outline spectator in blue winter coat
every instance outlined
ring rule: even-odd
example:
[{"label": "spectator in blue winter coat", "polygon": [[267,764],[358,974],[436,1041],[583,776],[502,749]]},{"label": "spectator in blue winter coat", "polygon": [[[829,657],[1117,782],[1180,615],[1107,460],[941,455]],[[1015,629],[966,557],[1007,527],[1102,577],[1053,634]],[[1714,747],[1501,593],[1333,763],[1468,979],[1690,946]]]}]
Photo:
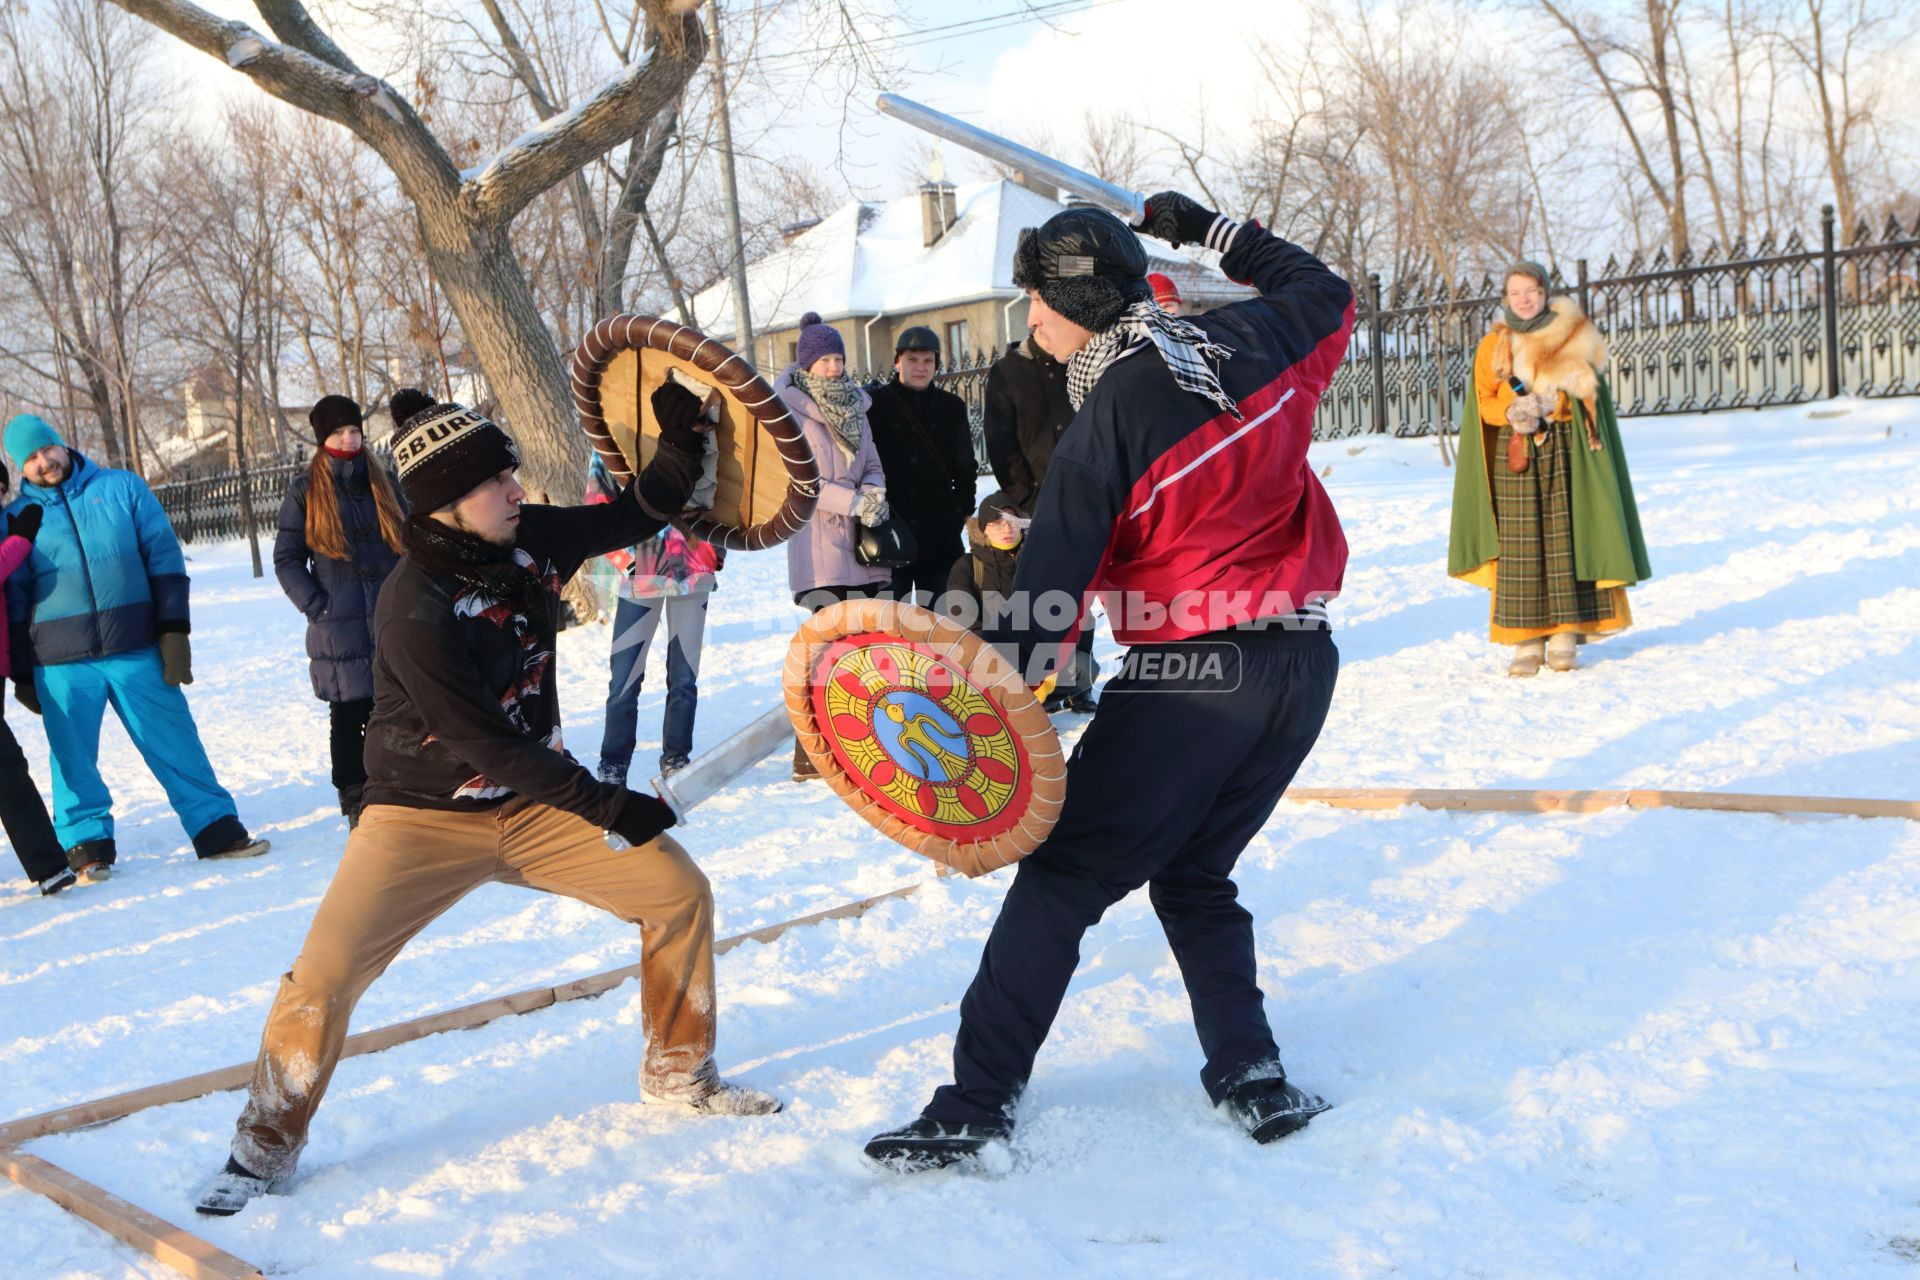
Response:
[{"label": "spectator in blue winter coat", "polygon": [[98,770],[99,731],[108,702],[155,775],[202,859],[257,856],[269,846],[251,838],[211,767],[180,685],[191,682],[187,577],[179,544],[155,496],[137,475],[97,465],[66,445],[54,427],[35,415],[19,415],[7,423],[0,445],[22,472],[21,494],[8,511],[38,503],[46,515],[32,554],[6,582],[13,675],[20,703],[44,718],[51,756],[55,831],[82,883],[106,878],[116,858],[110,793]]},{"label": "spectator in blue winter coat", "polygon": [[329,706],[331,779],[350,828],[358,823],[366,777],[363,758],[366,729],[373,707],[373,613],[380,589],[404,550],[405,505],[389,475],[365,449],[361,406],[347,396],[325,395],[308,415],[318,447],[306,474],[294,478],[281,505],[274,551],[275,574],[286,595],[307,619],[306,646],[315,696]]},{"label": "spectator in blue winter coat", "polygon": [[[44,896],[54,894],[72,885],[76,878],[56,837],[43,800],[30,774],[26,759],[3,716],[4,698],[0,696],[0,823],[22,866]],[[25,503],[4,524],[6,535],[0,542],[0,581],[4,581],[29,557],[45,512],[37,504]],[[12,501],[11,478],[7,468],[0,463],[0,508]],[[11,674],[8,647],[0,643],[0,680]]]}]

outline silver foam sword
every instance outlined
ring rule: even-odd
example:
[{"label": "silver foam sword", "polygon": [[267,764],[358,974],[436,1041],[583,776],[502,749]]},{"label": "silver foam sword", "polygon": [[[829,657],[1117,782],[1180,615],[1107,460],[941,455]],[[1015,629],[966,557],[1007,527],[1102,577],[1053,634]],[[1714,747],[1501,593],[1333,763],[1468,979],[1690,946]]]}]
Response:
[{"label": "silver foam sword", "polygon": [[[794,737],[793,724],[784,705],[772,709],[740,731],[670,775],[656,776],[651,784],[656,795],[670,806],[678,822],[684,822],[689,811],[715,794]],[[621,850],[631,847],[624,838],[609,830],[604,837],[610,849]]]},{"label": "silver foam sword", "polygon": [[1145,195],[1113,184],[1005,138],[898,95],[888,93],[879,96],[875,104],[880,111],[917,128],[1068,191],[1123,217],[1132,226],[1145,219]]},{"label": "silver foam sword", "polygon": [[793,741],[794,727],[786,709],[783,705],[775,707],[723,742],[672,774],[656,777],[652,784],[656,794],[673,809],[677,818],[684,821],[688,811],[711,797],[780,747]]}]

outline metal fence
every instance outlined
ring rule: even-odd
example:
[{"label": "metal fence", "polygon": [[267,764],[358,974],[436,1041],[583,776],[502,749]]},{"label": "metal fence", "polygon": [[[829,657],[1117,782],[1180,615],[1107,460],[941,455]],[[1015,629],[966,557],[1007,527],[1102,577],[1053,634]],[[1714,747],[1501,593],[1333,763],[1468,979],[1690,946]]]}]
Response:
[{"label": "metal fence", "polygon": [[[1796,403],[1842,394],[1880,397],[1920,392],[1920,235],[1892,220],[1878,233],[1861,224],[1845,247],[1837,246],[1832,208],[1823,209],[1821,247],[1808,249],[1800,236],[1722,251],[1718,245],[1671,262],[1665,253],[1608,264],[1596,279],[1581,258],[1570,281],[1554,269],[1553,288],[1576,297],[1609,342],[1608,376],[1620,416],[1648,415]],[[1494,277],[1404,290],[1386,307],[1378,275],[1369,277],[1351,347],[1321,402],[1314,434],[1323,440],[1379,431],[1410,437],[1454,428],[1470,384],[1474,348],[1499,314],[1501,280]]]},{"label": "metal fence", "polygon": [[246,533],[242,499],[243,493],[249,499],[256,527],[265,528],[275,525],[282,500],[293,478],[306,470],[306,462],[262,467],[243,474],[236,472],[153,486],[153,490],[182,542],[233,537]]}]

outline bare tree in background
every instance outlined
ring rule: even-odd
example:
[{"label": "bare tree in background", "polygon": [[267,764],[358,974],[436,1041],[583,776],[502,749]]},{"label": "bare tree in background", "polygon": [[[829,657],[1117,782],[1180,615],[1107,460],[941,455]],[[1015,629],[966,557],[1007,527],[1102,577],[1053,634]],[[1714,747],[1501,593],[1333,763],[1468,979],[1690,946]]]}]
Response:
[{"label": "bare tree in background", "polygon": [[149,41],[140,25],[89,0],[58,0],[38,23],[23,8],[0,8],[0,152],[9,179],[0,193],[0,257],[17,297],[31,300],[29,324],[45,345],[0,344],[0,356],[47,391],[46,407],[66,419],[71,431],[88,419],[110,465],[142,469],[136,364],[143,308],[167,263],[154,223],[140,208],[136,194],[160,99],[160,88],[141,67]]},{"label": "bare tree in background", "polygon": [[183,349],[199,354],[217,375],[212,381],[222,394],[231,386],[232,458],[240,480],[241,517],[248,536],[254,578],[264,574],[248,476],[278,427],[277,284],[282,277],[291,195],[275,177],[273,152],[264,142],[273,124],[257,106],[228,113],[228,146],[196,139],[180,139],[170,160],[174,206],[167,225],[181,264],[177,282],[181,295],[173,336]]},{"label": "bare tree in background", "polygon": [[[1687,198],[1691,169],[1687,162],[1686,132],[1681,115],[1678,58],[1682,0],[1641,0],[1634,22],[1575,7],[1575,0],[1534,0],[1562,34],[1568,51],[1575,57],[1592,92],[1606,108],[1632,154],[1644,190],[1657,202],[1664,216],[1667,244],[1676,259],[1689,253],[1691,242]],[[1654,121],[1650,126],[1638,109],[1642,98],[1650,102]]]},{"label": "bare tree in background", "polygon": [[283,258],[284,284],[279,294],[316,391],[346,394],[368,409],[389,391],[385,358],[392,340],[391,317],[381,287],[380,241],[395,234],[411,238],[406,227],[395,227],[400,201],[381,189],[370,153],[352,138],[315,117],[301,113],[283,121],[268,141],[275,164],[288,183],[288,231],[300,251]]},{"label": "bare tree in background", "polygon": [[523,448],[524,468],[539,489],[569,490],[584,464],[585,446],[571,424],[571,395],[562,361],[512,249],[511,223],[533,200],[633,134],[684,89],[705,50],[704,36],[681,0],[645,0],[650,49],[564,114],[521,136],[486,163],[463,171],[414,105],[386,82],[361,70],[298,0],[258,0],[257,7],[278,41],[268,40],[243,23],[225,21],[185,0],[114,0],[119,6],[242,72],[274,97],[349,128],[382,158],[417,215],[425,257]]},{"label": "bare tree in background", "polygon": [[1803,0],[1786,35],[1787,46],[1806,78],[1826,173],[1834,198],[1836,218],[1844,238],[1853,236],[1861,216],[1864,185],[1875,182],[1872,175],[1885,159],[1877,138],[1884,93],[1889,87],[1884,58],[1899,51],[1911,38],[1914,21],[1912,7],[1893,0]]},{"label": "bare tree in background", "polygon": [[1139,126],[1128,117],[1101,115],[1088,111],[1083,119],[1082,147],[1089,171],[1103,180],[1131,189],[1138,189],[1150,169],[1150,147]]}]

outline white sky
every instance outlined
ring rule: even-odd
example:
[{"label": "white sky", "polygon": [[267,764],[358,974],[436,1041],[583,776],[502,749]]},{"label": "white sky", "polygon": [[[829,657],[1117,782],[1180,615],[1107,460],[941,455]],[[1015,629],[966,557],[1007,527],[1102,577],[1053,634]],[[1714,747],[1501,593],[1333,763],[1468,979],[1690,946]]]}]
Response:
[{"label": "white sky", "polygon": [[[1079,142],[1085,115],[1127,116],[1190,136],[1204,102],[1210,129],[1225,133],[1247,117],[1257,99],[1258,73],[1254,51],[1260,37],[1285,38],[1291,0],[1178,0],[1176,22],[1167,0],[1090,0],[1084,10],[986,33],[937,39],[906,51],[910,70],[895,91],[967,121],[1019,139],[1039,127],[1064,147]],[[923,135],[874,111],[868,93],[847,114],[859,138],[849,177],[869,175],[879,190],[862,194],[886,194],[895,184],[898,158],[910,152]],[[830,165],[840,147],[838,101],[814,105],[790,104],[781,129],[793,135],[791,150]],[[910,0],[908,8],[920,27],[1017,10],[1021,0]],[[943,148],[949,177],[960,181],[989,176],[985,163],[950,145]],[[1171,184],[1179,177],[1170,168],[1158,185]]]},{"label": "white sky", "polygon": [[[998,132],[1029,137],[1037,124],[1065,147],[1079,142],[1085,114],[1123,115],[1190,135],[1203,102],[1214,133],[1232,132],[1257,99],[1258,74],[1253,50],[1259,38],[1297,38],[1299,26],[1285,21],[1292,0],[1177,0],[1177,21],[1167,0],[1083,0],[1083,8],[1043,20],[1033,18],[989,31],[936,35],[901,51],[908,71],[892,90]],[[736,103],[737,131],[759,134],[762,151],[807,157],[860,195],[872,197],[897,193],[899,164],[921,140],[917,131],[878,115],[871,106],[874,90],[863,88],[850,99],[817,73],[781,100]],[[245,76],[163,35],[157,50],[198,117],[210,124],[225,96],[252,93]],[[958,22],[1017,13],[1029,0],[900,0],[908,23],[870,34],[882,42]],[[249,0],[197,0],[201,7],[267,32],[266,24]],[[949,145],[944,150],[949,178],[963,182],[988,176],[986,164]],[[362,46],[342,24],[347,15],[309,2],[317,17],[351,51]],[[801,30],[778,33],[772,47],[793,46],[820,39]],[[1159,177],[1172,184],[1179,176],[1170,170]]]}]

